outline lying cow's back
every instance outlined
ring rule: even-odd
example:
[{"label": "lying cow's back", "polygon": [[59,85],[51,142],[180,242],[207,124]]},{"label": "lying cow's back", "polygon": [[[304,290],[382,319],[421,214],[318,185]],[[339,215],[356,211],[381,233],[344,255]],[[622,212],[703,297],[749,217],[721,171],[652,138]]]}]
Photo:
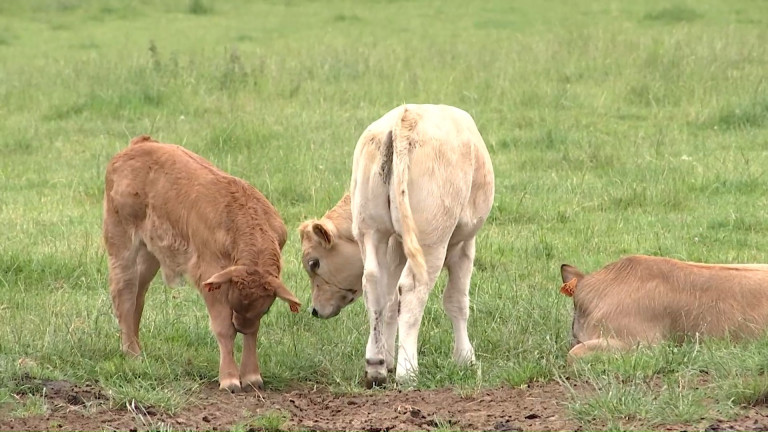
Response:
[{"label": "lying cow's back", "polygon": [[182,266],[197,253],[211,255],[204,258],[226,261],[222,254],[231,254],[232,236],[238,236],[237,229],[258,229],[266,237],[265,241],[276,241],[281,249],[287,239],[287,231],[277,211],[261,193],[247,183],[220,170],[203,158],[177,145],[158,143],[145,135],[131,140],[131,145],[116,155],[108,164],[105,188],[105,207],[109,203],[123,225],[129,227],[159,255],[175,256],[179,263],[163,263],[164,271],[183,272],[181,268],[165,268]]},{"label": "lying cow's back", "polygon": [[734,337],[751,336],[764,331],[768,320],[768,265],[717,265],[683,262],[666,258],[643,256],[631,256],[610,264],[580,281],[573,295],[577,315],[581,315],[582,340],[598,337],[600,333],[611,331],[618,337],[625,340],[654,342],[681,334],[697,334],[719,337],[729,335]]}]

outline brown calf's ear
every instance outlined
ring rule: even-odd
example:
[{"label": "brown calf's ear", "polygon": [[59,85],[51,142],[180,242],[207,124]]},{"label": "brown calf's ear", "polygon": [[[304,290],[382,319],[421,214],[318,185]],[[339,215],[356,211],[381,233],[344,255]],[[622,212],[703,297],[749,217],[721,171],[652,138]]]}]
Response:
[{"label": "brown calf's ear", "polygon": [[203,285],[207,290],[209,292],[220,289],[222,284],[230,282],[234,276],[243,274],[246,270],[245,266],[232,266],[220,272],[215,274],[203,283]]},{"label": "brown calf's ear", "polygon": [[317,221],[312,224],[312,229],[314,234],[318,237],[325,248],[330,248],[333,242],[334,238],[334,232],[335,230],[331,223],[326,222],[322,221]]},{"label": "brown calf's ear", "polygon": [[273,283],[274,292],[277,297],[289,303],[290,310],[294,313],[298,313],[300,309],[301,305],[300,301],[296,298],[294,294],[278,279]]}]

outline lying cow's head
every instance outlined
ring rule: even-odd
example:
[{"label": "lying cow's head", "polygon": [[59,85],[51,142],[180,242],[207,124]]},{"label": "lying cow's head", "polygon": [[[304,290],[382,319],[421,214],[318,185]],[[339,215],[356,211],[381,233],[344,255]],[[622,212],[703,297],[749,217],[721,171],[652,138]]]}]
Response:
[{"label": "lying cow's head", "polygon": [[[578,288],[579,283],[583,281],[584,275],[576,268],[566,264],[561,265],[561,272],[563,284],[560,289],[562,293],[570,297],[573,297]],[[580,309],[574,299],[574,315],[572,323],[572,333],[571,348],[582,342],[580,337],[584,326],[583,322],[585,318],[581,308]]]},{"label": "lying cow's head", "polygon": [[355,240],[339,235],[336,227],[330,219],[305,221],[299,228],[302,244],[302,260],[304,268],[311,280],[312,302],[312,315],[321,318],[330,318],[335,316],[346,306],[351,303],[361,295],[362,289],[363,264],[359,247]]},{"label": "lying cow's head", "polygon": [[297,298],[286,288],[279,278],[266,274],[259,269],[242,266],[232,266],[216,274],[203,283],[208,292],[225,287],[229,288],[227,293],[229,305],[233,312],[232,321],[236,330],[243,334],[250,334],[257,331],[261,317],[268,311],[276,298],[280,298],[289,303],[291,311],[295,313],[299,311],[301,304]]}]

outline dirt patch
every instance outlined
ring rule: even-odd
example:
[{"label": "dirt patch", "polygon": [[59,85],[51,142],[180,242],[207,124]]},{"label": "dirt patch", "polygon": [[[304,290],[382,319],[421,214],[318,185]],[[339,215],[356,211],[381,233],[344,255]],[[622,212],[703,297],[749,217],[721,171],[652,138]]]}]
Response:
[{"label": "dirt patch", "polygon": [[[44,389],[48,414],[23,418],[11,418],[0,408],[0,430],[119,430],[140,431],[164,429],[225,431],[237,426],[250,432],[271,429],[316,431],[347,430],[374,432],[447,429],[456,430],[521,431],[580,430],[579,424],[568,417],[565,403],[568,399],[567,391],[558,383],[537,383],[519,388],[486,389],[463,396],[450,389],[400,391],[377,391],[352,394],[334,394],[325,389],[301,389],[292,391],[231,394],[219,391],[215,384],[202,388],[190,406],[172,415],[147,407],[133,406],[110,410],[107,396],[95,386],[77,385],[64,381],[43,381],[27,386],[31,395]],[[670,425],[655,428],[659,430],[694,431],[768,430],[768,410],[760,407],[748,410],[741,419],[729,421],[719,421],[693,425]],[[267,414],[279,423],[259,424],[258,416]],[[22,393],[16,396],[22,399],[29,396]]]},{"label": "dirt patch", "polygon": [[531,385],[523,388],[506,388],[482,390],[471,395],[463,396],[451,390],[378,391],[355,394],[333,394],[325,389],[314,390],[304,389],[287,392],[273,392],[230,394],[220,391],[213,385],[203,388],[193,405],[173,415],[158,412],[150,407],[127,407],[123,409],[109,409],[104,395],[97,388],[57,381],[43,383],[48,411],[45,415],[22,418],[9,418],[5,415],[0,416],[0,430],[146,430],[162,428],[193,430],[229,430],[236,425],[257,431],[261,427],[253,420],[263,413],[283,413],[287,420],[281,427],[285,430],[306,430],[317,431],[336,430],[379,431],[428,430],[440,429],[517,431],[524,430],[572,430],[578,425],[568,419],[563,403],[566,399],[565,391],[556,383]]}]

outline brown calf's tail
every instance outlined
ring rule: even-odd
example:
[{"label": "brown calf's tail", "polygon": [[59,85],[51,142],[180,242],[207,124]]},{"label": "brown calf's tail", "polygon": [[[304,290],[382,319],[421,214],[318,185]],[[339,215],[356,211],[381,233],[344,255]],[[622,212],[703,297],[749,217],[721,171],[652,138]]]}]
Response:
[{"label": "brown calf's tail", "polygon": [[405,254],[418,278],[423,281],[427,281],[427,274],[424,254],[417,237],[416,228],[409,200],[408,184],[410,161],[410,150],[416,146],[414,131],[418,119],[405,107],[401,118],[394,126],[392,135],[393,155],[393,176],[396,199],[402,226],[402,237]]}]

